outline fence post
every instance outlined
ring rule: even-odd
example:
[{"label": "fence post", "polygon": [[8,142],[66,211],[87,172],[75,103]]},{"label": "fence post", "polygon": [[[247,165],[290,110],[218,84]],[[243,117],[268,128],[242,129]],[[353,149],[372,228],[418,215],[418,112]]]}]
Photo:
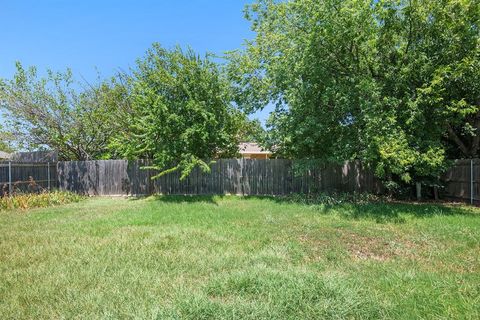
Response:
[{"label": "fence post", "polygon": [[11,161],[9,161],[9,196],[11,196],[13,191],[12,190],[12,174]]},{"label": "fence post", "polygon": [[417,201],[421,201],[422,192],[421,191],[421,184],[420,182],[416,182],[416,193]]},{"label": "fence post", "polygon": [[48,188],[49,192],[51,188],[50,177],[50,164],[51,163],[47,162],[47,170]]},{"label": "fence post", "polygon": [[470,203],[473,204],[474,202],[474,180],[473,182],[474,176],[474,171],[473,173],[474,168],[473,163],[473,159],[471,159],[470,162]]}]

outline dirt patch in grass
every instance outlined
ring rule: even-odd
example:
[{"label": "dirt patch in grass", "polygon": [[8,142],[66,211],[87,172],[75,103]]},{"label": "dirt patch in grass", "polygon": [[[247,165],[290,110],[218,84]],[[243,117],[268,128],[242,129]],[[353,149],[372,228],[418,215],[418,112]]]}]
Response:
[{"label": "dirt patch in grass", "polygon": [[395,236],[394,238],[388,239],[377,237],[367,236],[352,232],[342,232],[340,239],[345,245],[352,259],[357,260],[365,260],[386,261],[398,258],[412,260],[417,260],[428,249],[428,245],[423,242],[413,241],[404,237]]},{"label": "dirt patch in grass", "polygon": [[336,252],[336,256],[345,256],[345,254],[352,259],[359,261],[370,260],[383,262],[398,258],[403,259],[414,260],[421,259],[422,254],[428,250],[428,244],[422,241],[413,241],[405,237],[395,236],[392,238],[377,237],[364,235],[351,231],[342,230],[335,232],[335,235],[330,234],[325,238],[317,238],[304,234],[298,238],[299,242],[308,247],[310,253],[306,260],[315,261],[326,255],[332,255],[332,252]]},{"label": "dirt patch in grass", "polygon": [[355,260],[369,260],[384,261],[392,258],[393,254],[394,253],[390,250],[390,246],[389,242],[379,238],[365,236],[353,233],[349,233],[347,234],[343,233],[341,237],[342,242],[344,242],[349,253],[351,257]]}]

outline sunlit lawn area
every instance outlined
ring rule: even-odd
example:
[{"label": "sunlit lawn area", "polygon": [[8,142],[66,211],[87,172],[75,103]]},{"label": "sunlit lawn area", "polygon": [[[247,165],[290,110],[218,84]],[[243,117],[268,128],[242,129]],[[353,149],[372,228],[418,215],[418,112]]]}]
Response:
[{"label": "sunlit lawn area", "polygon": [[95,198],[59,207],[18,211],[0,212],[0,314],[2,319],[103,318],[191,318],[310,319],[317,318],[476,319],[480,319],[480,210],[461,206],[398,204],[342,205],[328,207],[303,205],[270,198],[204,197],[153,197],[139,200],[116,198]]}]

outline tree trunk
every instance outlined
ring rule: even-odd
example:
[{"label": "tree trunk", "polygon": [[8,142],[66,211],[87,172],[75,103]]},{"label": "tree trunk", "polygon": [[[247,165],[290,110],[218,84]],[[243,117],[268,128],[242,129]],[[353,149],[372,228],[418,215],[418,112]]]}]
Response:
[{"label": "tree trunk", "polygon": [[447,128],[449,135],[450,139],[457,145],[463,154],[464,156],[468,157],[469,155],[469,151],[465,144],[463,142],[458,136],[451,126],[449,125],[451,124],[447,124]]}]

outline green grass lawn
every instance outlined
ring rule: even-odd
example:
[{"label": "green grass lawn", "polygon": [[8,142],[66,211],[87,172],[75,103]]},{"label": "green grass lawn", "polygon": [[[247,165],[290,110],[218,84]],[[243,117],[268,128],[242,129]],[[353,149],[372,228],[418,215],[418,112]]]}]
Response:
[{"label": "green grass lawn", "polygon": [[480,210],[461,206],[391,204],[343,205],[329,207],[301,205],[268,198],[210,197],[153,197],[139,200],[126,199],[94,198],[79,203],[56,207],[23,211],[0,212],[0,319],[21,318],[139,318],[154,319],[184,318],[199,319],[214,318],[287,319],[312,318],[480,319]]}]

